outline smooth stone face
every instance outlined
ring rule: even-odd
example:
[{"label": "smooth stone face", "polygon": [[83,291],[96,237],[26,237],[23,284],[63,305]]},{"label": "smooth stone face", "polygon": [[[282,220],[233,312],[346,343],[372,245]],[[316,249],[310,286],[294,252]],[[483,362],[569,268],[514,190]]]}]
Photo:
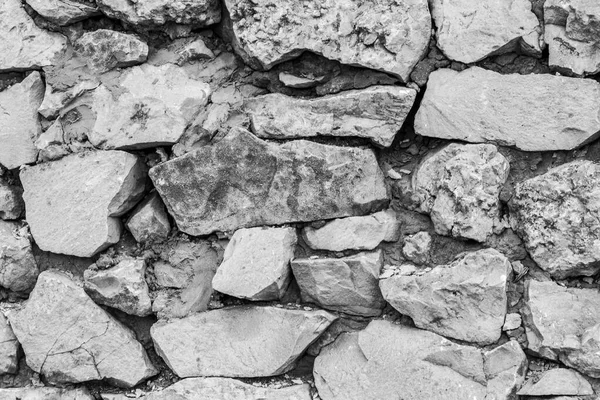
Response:
[{"label": "smooth stone face", "polygon": [[19,388],[0,389],[0,397],[4,400],[86,400],[94,400],[94,398],[86,388],[70,389],[65,389],[49,387],[37,387],[35,388],[29,387]]},{"label": "smooth stone face", "polygon": [[19,344],[16,337],[3,312],[0,311],[0,375],[7,374],[13,374],[17,372],[18,368],[18,356]]},{"label": "smooth stone face", "polygon": [[0,36],[2,40],[0,47],[0,72],[29,70],[51,65],[67,50],[67,38],[60,34],[47,31],[36,26],[24,9],[20,0],[3,0],[0,4]]},{"label": "smooth stone face", "polygon": [[507,331],[517,329],[521,326],[522,320],[522,316],[518,313],[510,313],[506,315],[506,317],[505,322],[502,329],[503,331]]},{"label": "smooth stone face", "polygon": [[297,259],[292,261],[292,267],[296,281],[300,288],[303,302],[315,303],[324,308],[356,315],[373,316],[380,315],[385,303],[377,282],[383,266],[383,257],[382,250],[372,252],[364,252],[352,256],[340,258],[325,258],[319,259],[313,258]]},{"label": "smooth stone face", "polygon": [[42,250],[88,258],[119,240],[122,228],[118,218],[130,209],[142,196],[145,184],[145,167],[140,159],[133,155],[119,151],[101,151],[82,154],[74,154],[53,162],[41,164],[21,170],[20,177],[23,184],[28,223],[36,243]]},{"label": "smooth stone face", "polygon": [[250,116],[252,131],[261,138],[276,139],[289,139],[318,136],[360,137],[368,139],[377,146],[386,147],[390,146],[412,107],[417,93],[414,89],[392,86],[374,86],[366,89],[347,91],[338,94],[312,99],[301,99],[275,93],[248,99],[244,105],[244,109]]},{"label": "smooth stone face", "polygon": [[85,59],[89,68],[93,71],[100,73],[106,72],[117,67],[126,67],[142,63],[147,60],[148,52],[148,45],[133,35],[105,29],[99,29],[95,31],[84,33],[76,42],[74,46],[75,52],[81,57]]},{"label": "smooth stone face", "polygon": [[291,370],[300,356],[306,349],[337,317],[324,311],[287,310],[282,308],[241,306],[204,312],[168,322],[160,321],[152,326],[151,333],[157,352],[179,377],[207,376],[240,377],[258,377],[279,375]]},{"label": "smooth stone face", "polygon": [[28,5],[44,18],[54,23],[62,26],[69,25],[88,18],[95,15],[99,14],[97,8],[91,3],[87,3],[75,0],[26,0]]},{"label": "smooth stone face", "polygon": [[488,393],[494,393],[496,397],[490,396],[492,399],[507,400],[512,400],[516,399],[516,392],[522,385],[525,380],[528,364],[528,360],[526,355],[516,340],[512,340],[502,345],[483,353],[484,363],[484,370],[487,380]]},{"label": "smooth stone face", "polygon": [[527,180],[516,185],[514,195],[509,203],[512,227],[520,234],[531,257],[542,269],[548,272],[555,278],[560,279],[571,276],[591,276],[600,270],[600,222],[597,218],[600,208],[600,165],[589,161],[574,161],[552,169],[544,174]]},{"label": "smooth stone face", "polygon": [[426,93],[415,118],[415,130],[417,134],[444,139],[461,140],[474,143],[491,142],[505,146],[511,146],[527,151],[571,150],[595,139],[600,128],[600,104],[596,100],[600,95],[600,85],[596,81],[543,74],[520,75],[516,74],[503,75],[476,67],[459,72],[444,68],[430,74]]},{"label": "smooth stone face", "polygon": [[149,0],[132,2],[128,0],[96,0],[101,11],[109,17],[119,19],[133,25],[154,26],[159,26],[169,22],[180,24],[192,25],[196,27],[202,27],[217,23],[221,20],[221,3],[217,0],[193,0],[195,1],[181,0],[168,1],[162,0]]},{"label": "smooth stone face", "polygon": [[42,132],[37,111],[43,100],[45,88],[39,72],[33,72],[20,83],[14,85],[0,93],[0,107],[2,111],[0,115],[0,144],[0,164],[9,169],[13,169],[25,164],[36,162],[38,151],[33,143]]},{"label": "smooth stone face", "polygon": [[375,248],[383,241],[388,242],[398,241],[400,234],[400,224],[396,218],[396,213],[390,209],[389,210],[381,211],[371,215],[338,219],[332,221],[319,228],[315,228],[308,226],[303,229],[302,234],[305,241],[311,248],[319,250],[340,251],[351,249],[356,250],[371,250]]},{"label": "smooth stone face", "polygon": [[22,227],[16,222],[8,222],[0,220],[0,286],[16,292],[28,292],[34,287],[39,271],[33,253],[27,229]]},{"label": "smooth stone face", "polygon": [[479,61],[491,55],[501,54],[521,49],[541,55],[540,40],[541,29],[538,19],[532,11],[532,5],[528,0],[477,2],[466,0],[431,0],[432,15],[436,25],[437,45],[448,58],[465,63],[471,63]]},{"label": "smooth stone face", "polygon": [[141,202],[133,211],[130,217],[125,224],[138,243],[153,242],[160,241],[166,239],[170,233],[171,227],[164,205],[158,193],[154,192]]},{"label": "smooth stone face", "polygon": [[296,57],[306,50],[320,54],[329,59],[390,73],[406,81],[413,68],[427,50],[431,28],[431,19],[426,0],[410,0],[400,3],[348,0],[342,2],[333,0],[301,2],[293,0],[278,1],[272,0],[261,0],[251,3],[240,0],[226,0],[225,5],[230,14],[234,39],[234,49],[252,65],[268,69],[279,63]]},{"label": "smooth stone face", "polygon": [[577,396],[593,395],[594,391],[590,383],[581,375],[575,371],[563,368],[557,368],[546,371],[536,383],[529,381],[518,391],[518,395],[523,396],[554,396],[558,395]]},{"label": "smooth stone face", "polygon": [[224,258],[213,279],[213,289],[234,297],[258,301],[277,300],[284,296],[292,278],[290,261],[293,257],[297,239],[295,228],[258,228],[241,229],[235,232],[225,250]]},{"label": "smooth stone face", "polygon": [[398,312],[411,316],[416,326],[452,338],[484,345],[494,343],[500,338],[505,318],[507,306],[506,286],[509,275],[512,271],[510,263],[502,254],[491,248],[463,254],[450,264],[437,267],[428,272],[405,272],[401,270],[399,274],[381,280],[380,285],[384,297]]},{"label": "smooth stone face", "polygon": [[298,221],[309,221],[364,214],[375,211],[388,203],[383,175],[379,168],[373,151],[356,148],[345,148],[318,144],[305,141],[296,141],[278,145],[262,141],[243,129],[234,127],[226,137],[214,144],[206,146],[180,157],[156,166],[149,171],[151,179],[181,231],[193,235],[205,235],[218,231],[229,231],[241,228],[265,225],[276,225]]},{"label": "smooth stone face", "polygon": [[452,143],[423,160],[412,177],[412,187],[417,200],[420,204],[418,211],[430,214],[437,234],[476,240],[483,243],[493,233],[495,225],[499,225],[500,215],[500,207],[499,194],[508,176],[510,167],[505,157],[499,153],[495,146],[487,144],[471,145]]},{"label": "smooth stone face", "polygon": [[12,220],[19,219],[23,213],[25,206],[22,197],[23,191],[22,187],[11,185],[0,178],[0,219],[7,220]]},{"label": "smooth stone face", "polygon": [[24,310],[8,315],[15,334],[23,348],[28,366],[54,384],[105,379],[112,384],[131,388],[157,372],[150,362],[146,353],[142,346],[135,338],[134,334],[93,302],[78,285],[61,272],[45,271],[40,276]]}]

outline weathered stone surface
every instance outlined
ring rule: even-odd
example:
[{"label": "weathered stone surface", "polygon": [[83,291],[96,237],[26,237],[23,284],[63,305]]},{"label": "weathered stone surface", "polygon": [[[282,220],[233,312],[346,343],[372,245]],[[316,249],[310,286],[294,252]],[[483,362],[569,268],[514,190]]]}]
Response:
[{"label": "weathered stone surface", "polygon": [[36,243],[42,250],[82,257],[89,257],[117,242],[120,236],[122,229],[119,217],[129,210],[143,195],[146,173],[142,161],[135,156],[121,151],[104,151],[70,155],[59,160],[26,168],[21,171],[20,177],[23,184],[28,223]]},{"label": "weathered stone surface", "polygon": [[316,303],[324,308],[357,315],[373,316],[380,315],[385,303],[378,285],[378,280],[383,264],[383,257],[382,250],[371,252],[364,252],[356,255],[340,258],[315,258],[297,259],[292,261],[293,272],[301,291],[302,301]]},{"label": "weathered stone surface", "polygon": [[493,233],[495,225],[500,225],[500,207],[499,194],[508,176],[510,166],[505,157],[499,153],[496,147],[490,144],[468,145],[452,143],[424,159],[412,176],[412,187],[417,200],[420,204],[419,211],[430,215],[437,233],[443,235],[472,239],[483,243]]},{"label": "weathered stone surface", "polygon": [[96,121],[89,135],[89,140],[94,146],[105,149],[137,149],[172,144],[179,140],[189,123],[193,121],[197,113],[207,104],[211,89],[208,84],[190,78],[183,69],[171,64],[158,67],[146,64],[130,68],[119,77],[118,82],[114,87],[100,86],[94,91],[92,107],[97,114]]},{"label": "weathered stone surface", "polygon": [[382,241],[391,242],[399,240],[400,231],[400,224],[396,218],[396,213],[390,209],[389,210],[381,211],[371,215],[338,219],[329,222],[319,228],[315,228],[308,226],[303,229],[302,234],[305,241],[311,248],[320,250],[341,251],[350,249],[359,250],[371,250],[377,247]]},{"label": "weathered stone surface", "polygon": [[40,275],[37,283],[24,309],[8,316],[15,334],[23,348],[28,366],[45,377],[50,383],[79,382],[104,379],[118,386],[131,387],[136,385],[157,372],[150,362],[143,347],[135,338],[134,333],[126,328],[93,302],[85,293],[83,289],[61,272],[45,271]]},{"label": "weathered stone surface", "polygon": [[49,387],[26,387],[24,388],[18,388],[0,389],[0,397],[4,400],[94,400],[94,398],[86,388],[70,389],[65,389]]},{"label": "weathered stone surface", "polygon": [[296,57],[306,50],[320,54],[329,59],[390,73],[407,82],[410,72],[427,50],[431,30],[431,21],[426,0],[410,0],[400,3],[348,0],[342,2],[331,0],[321,2],[311,1],[303,4],[293,0],[280,1],[262,0],[251,3],[240,0],[226,0],[225,5],[230,14],[234,39],[234,48],[253,66],[269,69],[276,64]]},{"label": "weathered stone surface", "polygon": [[155,242],[163,240],[168,237],[171,227],[164,205],[157,192],[153,192],[137,206],[132,212],[131,217],[127,220],[126,225],[128,229],[133,235],[137,242],[143,243],[148,242]]},{"label": "weathered stone surface", "polygon": [[293,257],[297,239],[295,228],[256,228],[241,229],[235,232],[226,248],[223,261],[219,267],[212,281],[213,289],[235,297],[258,301],[277,300],[283,297],[292,279],[290,261]]},{"label": "weathered stone surface", "polygon": [[26,292],[31,290],[34,286],[39,272],[34,258],[30,241],[28,235],[27,228],[22,228],[17,222],[8,222],[0,220],[0,286],[18,292]]},{"label": "weathered stone surface", "polygon": [[51,65],[67,50],[67,39],[63,35],[38,28],[23,8],[20,0],[3,0],[0,4],[0,37],[2,37],[2,45],[0,53],[0,72],[16,70],[28,70]]},{"label": "weathered stone surface", "polygon": [[276,93],[248,99],[244,104],[245,111],[250,115],[252,131],[261,138],[278,139],[289,139],[318,136],[363,137],[382,147],[389,147],[400,129],[412,107],[417,93],[414,89],[394,86],[374,86],[367,89],[348,91],[333,95],[311,99],[300,99]]},{"label": "weathered stone surface", "polygon": [[148,52],[148,45],[135,36],[115,31],[104,29],[97,29],[99,30],[84,33],[74,44],[75,52],[81,57],[85,59],[89,68],[93,71],[100,73],[106,72],[117,67],[126,67],[142,63],[147,60]]},{"label": "weathered stone surface", "polygon": [[179,24],[188,24],[196,27],[200,27],[218,23],[221,18],[221,3],[217,0],[200,0],[196,1],[180,0],[169,1],[159,0],[147,0],[142,2],[138,1],[134,2],[127,0],[96,0],[101,11],[109,17],[119,19],[133,25],[155,26],[162,25],[168,22],[173,22]]},{"label": "weathered stone surface", "polygon": [[0,375],[17,373],[18,367],[18,356],[19,344],[16,337],[3,312],[0,310]]},{"label": "weathered stone surface", "polygon": [[571,39],[567,36],[565,27],[555,25],[547,24],[544,30],[545,40],[548,45],[549,52],[548,63],[551,67],[578,75],[592,75],[600,72],[600,53],[597,42],[591,43],[583,42]]},{"label": "weathered stone surface", "polygon": [[527,370],[528,364],[527,358],[517,341],[512,340],[489,351],[483,353],[484,363],[484,371],[487,378],[487,384],[488,392],[496,394],[496,397],[491,396],[492,399],[505,400],[515,400],[517,391],[523,384]]},{"label": "weathered stone surface", "polygon": [[96,268],[87,269],[84,273],[84,288],[86,292],[96,303],[106,305],[110,307],[116,308],[130,315],[145,316],[151,314],[152,310],[151,301],[149,294],[149,289],[145,279],[145,273],[146,267],[144,259],[124,259],[115,266],[105,270],[99,270]]},{"label": "weathered stone surface", "polygon": [[25,208],[24,202],[22,196],[24,190],[20,187],[9,184],[0,177],[0,219],[7,220],[14,220],[20,218]]},{"label": "weathered stone surface", "polygon": [[38,153],[34,142],[41,133],[41,128],[37,111],[43,100],[45,88],[39,72],[33,72],[21,82],[0,93],[0,126],[3,126],[0,130],[0,163],[9,169],[16,168],[24,164],[36,162]]},{"label": "weathered stone surface", "polygon": [[580,336],[580,340],[573,345],[561,358],[565,364],[580,371],[589,376],[596,378],[600,378],[600,324],[597,324],[585,329]]},{"label": "weathered stone surface", "polygon": [[448,58],[465,63],[471,63],[479,61],[491,55],[497,55],[521,49],[541,55],[540,40],[541,29],[538,19],[532,11],[532,5],[528,0],[477,2],[466,0],[434,0],[430,2],[432,15],[436,26],[437,45]]},{"label": "weathered stone surface", "polygon": [[580,160],[565,164],[550,170],[544,174],[527,180],[516,185],[514,195],[509,203],[511,214],[511,224],[523,239],[526,248],[533,259],[540,267],[555,277],[560,279],[571,276],[584,275],[591,276],[600,270],[600,222],[597,217],[600,210],[600,165],[589,161]]},{"label": "weathered stone surface", "polygon": [[431,235],[427,231],[422,231],[412,235],[407,236],[404,240],[404,245],[402,249],[404,256],[409,260],[416,264],[426,264],[429,260],[432,241]]},{"label": "weathered stone surface", "polygon": [[518,313],[510,313],[506,315],[506,317],[502,330],[505,331],[517,329],[521,326],[522,320],[522,316]]},{"label": "weathered stone surface", "polygon": [[400,273],[381,280],[380,285],[384,298],[399,312],[410,316],[417,327],[460,340],[482,344],[492,344],[500,338],[507,308],[507,298],[506,291],[507,281],[512,270],[510,263],[502,254],[491,248],[463,254],[450,264],[437,267],[427,272],[410,271],[405,273],[401,268]]},{"label": "weathered stone surface", "polygon": [[64,26],[83,20],[95,15],[99,14],[97,7],[91,2],[86,2],[75,0],[26,0],[27,4],[43,17],[48,20],[56,24]]},{"label": "weathered stone surface", "polygon": [[308,346],[337,318],[333,315],[323,311],[288,310],[283,308],[241,306],[210,311],[167,322],[161,321],[152,326],[151,334],[157,351],[171,369],[180,377],[205,376],[244,377],[257,377],[283,374],[293,368],[296,361]]},{"label": "weathered stone surface", "polygon": [[590,383],[581,375],[575,371],[563,368],[557,368],[546,371],[536,383],[529,381],[518,391],[518,395],[523,396],[555,396],[559,395],[578,396],[593,395],[594,391]]},{"label": "weathered stone surface", "polygon": [[506,146],[513,146],[526,151],[570,150],[596,139],[600,126],[600,104],[596,100],[600,95],[600,84],[594,81],[543,74],[520,75],[516,74],[504,75],[477,67],[473,67],[461,72],[445,69],[437,70],[430,75],[427,90],[415,119],[415,131],[420,135],[445,139],[455,139],[470,142],[492,142]]},{"label": "weathered stone surface", "polygon": [[227,231],[262,225],[275,225],[298,221],[309,221],[364,214],[377,210],[388,202],[385,185],[373,151],[356,148],[343,148],[302,141],[294,141],[279,145],[262,141],[243,129],[233,128],[227,136],[218,142],[159,165],[150,170],[151,179],[181,231],[194,235],[205,235],[217,231]]}]

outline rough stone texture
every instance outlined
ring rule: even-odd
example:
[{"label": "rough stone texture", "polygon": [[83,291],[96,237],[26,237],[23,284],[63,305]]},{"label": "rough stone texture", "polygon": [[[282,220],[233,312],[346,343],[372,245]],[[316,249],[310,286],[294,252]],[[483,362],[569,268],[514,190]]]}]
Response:
[{"label": "rough stone texture", "polygon": [[393,3],[371,0],[364,2],[353,0],[338,1],[334,0],[301,2],[293,0],[278,1],[272,0],[260,0],[252,3],[240,0],[226,0],[225,5],[230,14],[234,40],[234,49],[251,65],[268,69],[279,63],[296,57],[306,50],[320,54],[329,59],[390,73],[406,81],[414,66],[426,52],[431,32],[431,20],[426,0],[410,0],[399,3]]},{"label": "rough stone texture", "polygon": [[600,222],[597,217],[600,210],[600,165],[592,162],[579,160],[552,169],[544,174],[527,180],[516,185],[514,195],[509,203],[511,214],[511,224],[523,239],[526,248],[534,261],[543,269],[559,279],[571,276],[584,275],[591,276],[600,270]]},{"label": "rough stone texture", "polygon": [[544,28],[545,40],[548,45],[549,53],[548,63],[552,67],[561,71],[568,72],[577,75],[592,75],[600,72],[600,55],[597,42],[591,43],[582,42],[569,38],[564,27],[548,24]]},{"label": "rough stone texture", "polygon": [[2,37],[2,45],[0,53],[0,72],[16,70],[28,70],[51,65],[67,50],[67,39],[63,35],[46,31],[36,26],[23,8],[20,0],[3,0],[0,4],[0,37]]},{"label": "rough stone texture", "polygon": [[143,347],[135,338],[134,333],[126,328],[93,302],[82,289],[63,273],[51,271],[41,273],[37,284],[23,310],[8,316],[15,334],[23,348],[28,366],[45,377],[52,384],[106,379],[110,383],[124,387],[131,387],[136,385],[157,372],[150,362]]},{"label": "rough stone texture", "polygon": [[460,340],[482,344],[492,344],[500,338],[507,308],[507,296],[506,292],[507,282],[512,269],[509,260],[492,248],[463,254],[450,264],[437,267],[429,271],[404,271],[380,281],[381,290],[385,299],[399,312],[410,316],[417,327]]},{"label": "rough stone texture", "polygon": [[497,55],[521,49],[541,55],[540,40],[541,29],[538,19],[531,10],[532,6],[529,0],[498,1],[482,2],[467,0],[434,0],[430,2],[432,16],[436,26],[437,45],[448,58],[468,64],[479,61],[491,55]]},{"label": "rough stone texture", "polygon": [[62,26],[69,25],[88,18],[95,15],[99,14],[97,7],[93,3],[74,0],[26,0],[27,4],[43,17],[48,20],[54,23]]},{"label": "rough stone texture", "polygon": [[70,389],[66,389],[47,387],[26,387],[24,388],[18,388],[0,389],[0,397],[4,400],[94,400],[94,398],[86,388]]},{"label": "rough stone texture", "polygon": [[505,157],[499,153],[496,147],[490,144],[466,145],[451,143],[422,161],[412,178],[412,187],[420,204],[419,211],[430,214],[435,230],[438,234],[470,239],[484,242],[493,233],[495,225],[500,225],[500,207],[499,194],[508,176],[510,166]]},{"label": "rough stone texture", "polygon": [[[16,168],[24,164],[36,162],[38,153],[34,143],[41,132],[41,128],[37,111],[43,100],[45,88],[39,72],[33,72],[23,81],[0,93],[0,134],[0,164],[9,169]],[[2,17],[0,13],[0,22]]]},{"label": "rough stone texture", "polygon": [[70,155],[59,160],[30,167],[21,170],[20,177],[23,184],[28,223],[36,243],[42,250],[88,258],[119,240],[122,229],[119,217],[133,207],[143,194],[145,182],[145,166],[136,156],[120,151],[104,151]]},{"label": "rough stone texture", "polygon": [[21,187],[8,184],[0,177],[0,219],[7,220],[14,220],[20,218],[25,208],[24,202],[22,197],[23,191]]},{"label": "rough stone texture", "polygon": [[571,150],[595,139],[600,128],[600,104],[596,100],[600,95],[600,84],[594,81],[543,74],[520,75],[516,74],[503,75],[476,67],[472,67],[461,72],[445,69],[437,70],[430,75],[427,90],[415,119],[415,130],[417,134],[445,139],[455,139],[470,142],[492,142],[505,146],[513,146],[526,151]]},{"label": "rough stone texture", "polygon": [[306,141],[295,141],[280,145],[262,141],[243,129],[233,128],[226,137],[214,144],[206,146],[180,157],[157,166],[149,170],[151,179],[181,231],[194,235],[205,235],[217,231],[231,231],[239,228],[263,225],[275,225],[297,221],[309,221],[364,214],[377,210],[388,202],[382,173],[379,168],[373,151],[356,148],[344,148],[318,144]]},{"label": "rough stone texture", "polygon": [[340,258],[315,258],[297,259],[292,261],[292,270],[301,291],[301,295],[304,302],[316,303],[324,308],[356,315],[375,316],[380,315],[385,303],[378,285],[378,280],[383,264],[383,257],[382,250],[371,252],[364,252],[356,255]]},{"label": "rough stone texture", "polygon": [[306,243],[313,249],[335,251],[341,251],[350,249],[357,250],[371,250],[375,248],[382,242],[393,242],[399,240],[400,232],[400,224],[397,220],[396,213],[390,209],[366,216],[342,218],[331,221],[319,228],[315,228],[308,226],[302,230],[302,235]]},{"label": "rough stone texture", "polygon": [[26,292],[31,290],[34,286],[39,273],[37,265],[33,255],[32,249],[27,230],[27,228],[22,228],[17,222],[8,222],[0,220],[0,286],[16,292]]},{"label": "rough stone texture", "polygon": [[416,264],[426,264],[429,260],[432,241],[431,235],[426,230],[415,234],[407,236],[404,240],[404,245],[402,249],[404,256],[409,260]]},{"label": "rough stone texture", "polygon": [[576,369],[589,376],[596,378],[600,378],[600,324],[596,324],[584,330],[580,337],[580,341],[577,343],[561,358],[565,364]]},{"label": "rough stone texture", "polygon": [[517,400],[516,392],[522,385],[525,379],[528,365],[528,361],[526,356],[517,341],[512,340],[489,351],[483,353],[484,361],[484,371],[488,380],[487,384],[488,392],[496,393],[497,397],[491,397],[500,400]]},{"label": "rough stone texture", "polygon": [[160,321],[152,326],[151,333],[157,352],[179,377],[206,376],[243,377],[255,377],[279,375],[291,370],[302,353],[337,317],[323,311],[288,310],[274,307],[257,307],[242,306],[210,311],[167,322]]},{"label": "rough stone texture", "polygon": [[241,229],[235,232],[226,248],[223,261],[219,267],[212,281],[213,289],[235,297],[258,301],[277,300],[283,297],[292,279],[290,261],[293,257],[297,240],[295,228],[258,228]]},{"label": "rough stone texture", "polygon": [[152,242],[157,242],[167,238],[171,229],[171,226],[164,205],[157,192],[153,192],[135,208],[126,223],[128,229],[139,243]]},{"label": "rough stone texture", "polygon": [[126,67],[142,63],[147,60],[148,52],[148,45],[133,35],[105,29],[99,29],[92,32],[86,32],[78,39],[74,45],[75,52],[81,57],[85,59],[88,66],[91,70],[98,73],[102,73],[118,67]]},{"label": "rough stone texture", "polygon": [[176,0],[167,2],[163,0],[150,0],[133,2],[128,0],[96,0],[101,11],[109,17],[119,19],[133,25],[152,26],[159,26],[169,22],[192,25],[196,27],[201,27],[211,25],[219,22],[221,18],[221,3],[217,0],[197,0],[193,1],[185,0]]},{"label": "rough stone texture", "polygon": [[0,375],[7,374],[13,374],[17,372],[18,368],[18,357],[19,343],[3,312],[0,310]]},{"label": "rough stone texture", "polygon": [[502,328],[503,331],[507,331],[517,329],[521,326],[522,320],[522,316],[518,313],[510,313],[506,315],[506,317],[505,322]]},{"label": "rough stone texture", "polygon": [[518,395],[523,396],[555,396],[559,395],[574,396],[594,395],[594,391],[591,385],[583,376],[576,372],[565,368],[557,368],[546,371],[536,383],[529,381],[518,391]]},{"label": "rough stone texture", "polygon": [[84,273],[84,288],[86,292],[96,303],[106,305],[110,307],[116,308],[130,315],[145,316],[152,313],[151,300],[149,294],[149,289],[145,279],[145,273],[146,267],[144,259],[126,259],[121,261],[115,266],[105,270],[91,269],[87,269]]},{"label": "rough stone texture", "polygon": [[414,89],[394,86],[373,86],[366,89],[349,91],[313,99],[300,99],[276,93],[249,99],[244,103],[245,110],[250,116],[252,131],[261,138],[278,139],[290,139],[317,136],[359,137],[368,139],[376,145],[383,147],[389,147],[400,129],[412,107],[417,93]]},{"label": "rough stone texture", "polygon": [[169,64],[158,67],[146,64],[130,68],[119,77],[118,82],[114,87],[100,86],[94,91],[92,107],[97,114],[95,123],[88,136],[91,143],[96,147],[107,149],[138,149],[172,144],[178,141],[183,134],[187,126],[195,117],[202,107],[206,105],[211,92],[208,84],[190,78],[182,68]]}]

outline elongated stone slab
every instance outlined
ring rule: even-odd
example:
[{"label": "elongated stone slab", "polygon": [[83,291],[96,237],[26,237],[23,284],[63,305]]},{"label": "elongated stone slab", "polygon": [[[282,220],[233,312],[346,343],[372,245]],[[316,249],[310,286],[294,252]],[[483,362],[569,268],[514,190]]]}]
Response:
[{"label": "elongated stone slab", "polygon": [[234,127],[227,136],[218,142],[159,165],[150,170],[150,177],[180,229],[191,235],[205,235],[218,231],[229,231],[244,227],[264,225],[276,225],[298,221],[309,221],[365,214],[376,211],[388,202],[383,176],[372,150],[329,146],[301,140],[278,145],[260,140],[244,129]]},{"label": "elongated stone slab", "polygon": [[88,3],[76,0],[26,0],[28,5],[32,7],[36,12],[46,19],[58,25],[69,25],[98,14],[100,14],[93,2]]},{"label": "elongated stone slab", "polygon": [[186,0],[149,0],[141,1],[119,0],[95,0],[101,11],[109,17],[119,19],[133,25],[151,26],[156,25],[164,25],[165,23],[172,22],[179,24],[187,24],[199,27],[217,23],[221,20],[221,3],[217,0],[196,0],[192,1]]}]

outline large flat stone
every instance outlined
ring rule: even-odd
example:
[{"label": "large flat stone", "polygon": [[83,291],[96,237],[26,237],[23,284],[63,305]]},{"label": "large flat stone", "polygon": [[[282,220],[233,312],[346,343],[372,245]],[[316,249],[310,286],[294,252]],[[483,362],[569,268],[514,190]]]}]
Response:
[{"label": "large flat stone", "polygon": [[260,0],[253,2],[238,0],[226,0],[225,5],[230,15],[234,39],[234,48],[252,65],[268,69],[276,64],[296,57],[307,50],[344,63],[387,72],[407,81],[411,71],[427,50],[431,29],[431,19],[426,0],[411,0],[400,2],[391,2],[349,0],[342,2],[334,0],[299,2],[292,0],[277,1],[273,0]]},{"label": "large flat stone", "polygon": [[19,344],[16,337],[3,312],[0,310],[0,375],[17,373],[18,367],[18,353],[20,345]]},{"label": "large flat stone", "polygon": [[32,250],[27,228],[22,228],[21,225],[15,222],[8,222],[0,220],[0,286],[16,292],[28,292],[34,287],[39,271]]},{"label": "large flat stone", "polygon": [[544,372],[537,382],[529,381],[517,392],[521,396],[557,396],[561,395],[570,396],[587,396],[595,394],[591,384],[581,375],[575,371],[563,368],[556,368]]},{"label": "large flat stone", "polygon": [[513,146],[526,151],[571,150],[595,139],[600,129],[600,85],[596,81],[543,74],[520,75],[516,74],[504,75],[477,67],[473,67],[461,72],[445,69],[436,70],[429,77],[427,90],[415,119],[415,131],[420,135],[445,139],[461,140],[474,143],[491,142],[505,146]]},{"label": "large flat stone", "polygon": [[192,25],[196,27],[201,27],[211,25],[219,22],[221,18],[221,3],[217,0],[175,0],[171,1],[161,0],[153,0],[137,1],[133,2],[129,0],[95,0],[101,11],[109,17],[119,19],[133,25],[154,26],[159,26],[169,22]]},{"label": "large flat stone", "polygon": [[305,141],[295,141],[280,145],[270,143],[260,140],[247,131],[239,128],[233,128],[227,136],[218,142],[159,165],[150,170],[150,177],[180,229],[191,235],[204,235],[219,231],[228,231],[262,225],[277,225],[290,222],[328,219],[373,212],[387,204],[388,200],[382,174],[372,150],[336,147]]},{"label": "large flat stone", "polygon": [[21,170],[20,177],[23,184],[27,218],[33,236],[37,244],[42,250],[82,257],[89,257],[117,242],[120,236],[122,229],[119,217],[133,207],[143,194],[146,176],[144,163],[138,157],[121,151],[104,151],[70,155],[59,160],[30,167]]},{"label": "large flat stone", "polygon": [[196,314],[178,320],[160,321],[152,326],[151,333],[157,352],[179,377],[208,376],[237,377],[259,377],[283,374],[293,368],[296,361],[311,343],[337,318],[333,315],[323,311],[288,310],[284,308],[239,306]]},{"label": "large flat stone", "polygon": [[26,0],[28,5],[44,18],[56,24],[64,26],[72,24],[98,14],[99,12],[95,4],[91,2],[87,3],[76,0]]}]

